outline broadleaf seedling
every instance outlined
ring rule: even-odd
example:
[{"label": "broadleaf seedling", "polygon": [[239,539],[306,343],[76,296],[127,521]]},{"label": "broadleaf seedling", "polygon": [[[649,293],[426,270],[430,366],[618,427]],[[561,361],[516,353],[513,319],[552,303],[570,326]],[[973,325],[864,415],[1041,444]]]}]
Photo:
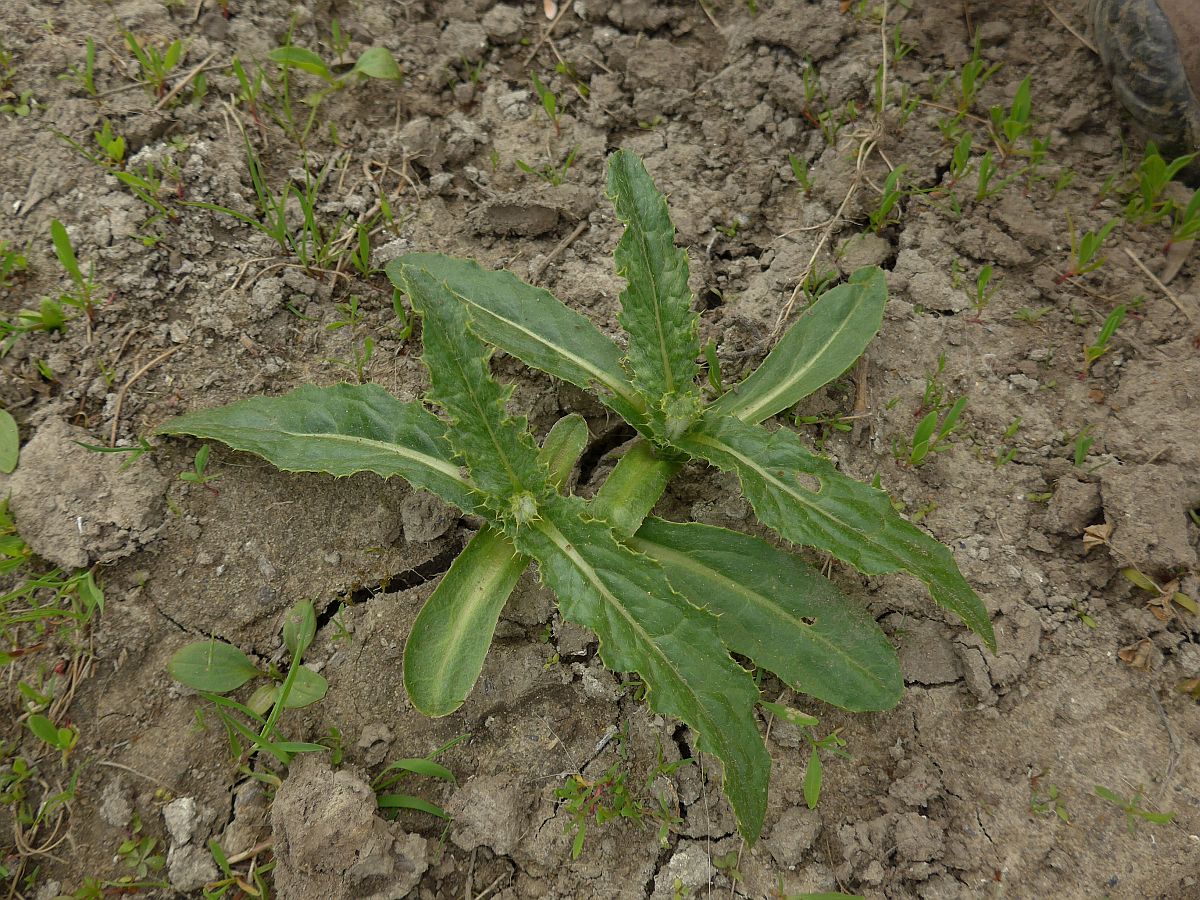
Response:
[{"label": "broadleaf seedling", "polygon": [[[386,271],[420,316],[433,413],[420,401],[401,402],[376,385],[305,386],[283,396],[255,398],[169,420],[158,433],[190,435],[258,454],[283,470],[401,477],[485,523],[443,577],[417,617],[404,650],[404,684],[417,710],[443,716],[459,708],[479,676],[501,609],[531,560],[557,597],[562,617],[599,635],[601,661],[614,672],[635,672],[654,711],[682,719],[697,735],[696,747],[724,764],[724,789],[746,841],[758,839],[765,813],[770,761],[754,713],[760,695],[754,679],[729,653],[748,657],[796,690],[851,710],[890,709],[903,693],[896,652],[872,617],[797,556],[754,536],[706,525],[668,522],[648,515],[686,459],[694,457],[735,475],[760,520],[788,541],[830,553],[871,575],[905,571],[926,583],[933,597],[995,648],[987,610],[962,576],[949,549],[897,513],[884,490],[851,479],[805,447],[796,432],[759,425],[847,371],[881,325],[887,287],[881,270],[864,268],[810,304],[754,373],[707,405],[700,389],[698,322],[688,287],[688,255],[676,246],[665,201],[635,154],[619,150],[608,162],[608,193],[626,230],[614,251],[617,271],[626,281],[618,320],[629,341],[624,349],[548,292],[469,261],[428,253],[411,253],[390,262]],[[526,420],[508,413],[511,390],[492,379],[489,345],[591,393],[639,432],[641,439],[628,450],[590,501],[564,491],[575,453],[561,453],[555,425],[540,451]],[[873,526],[858,530],[865,514]]]},{"label": "broadleaf seedling", "polygon": [[1056,282],[1061,284],[1069,279],[1094,271],[1104,264],[1106,258],[1099,255],[1104,243],[1119,222],[1116,218],[1105,223],[1098,232],[1086,231],[1078,236],[1072,216],[1068,213],[1067,218],[1070,241],[1070,253],[1067,270],[1057,277]]}]

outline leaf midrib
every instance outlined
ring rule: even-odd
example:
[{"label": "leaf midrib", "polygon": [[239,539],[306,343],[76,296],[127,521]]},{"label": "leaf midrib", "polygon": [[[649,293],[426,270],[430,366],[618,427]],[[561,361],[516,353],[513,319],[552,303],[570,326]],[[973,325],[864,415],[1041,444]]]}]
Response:
[{"label": "leaf midrib", "polygon": [[592,565],[580,556],[573,546],[552,522],[542,519],[537,526],[575,566],[593,586],[599,594],[621,617],[634,631],[643,642],[650,647],[665,667],[694,700],[694,705],[707,725],[707,733],[712,737],[717,734],[716,726],[706,712],[703,705],[685,677],[672,662],[670,658],[617,597],[611,593]]},{"label": "leaf midrib", "polygon": [[778,605],[772,605],[767,597],[740,584],[714,568],[701,565],[684,553],[644,537],[635,534],[631,540],[634,545],[653,548],[648,555],[669,557],[676,565],[706,574],[709,580],[718,581],[747,598],[751,604],[761,609],[780,612],[782,617],[804,628],[806,637],[814,643],[822,645],[832,655],[843,658],[851,667],[859,670],[871,680],[882,687],[887,686],[880,678],[851,655],[803,621],[801,617]]},{"label": "leaf midrib", "polygon": [[[413,451],[400,444],[355,436],[328,432],[310,432],[294,431],[278,427],[239,426],[236,430],[241,433],[264,434],[274,436],[283,435],[289,437],[305,439],[316,439],[361,446],[365,446],[420,463],[459,482],[462,486],[474,492],[476,486],[463,476],[458,466],[450,462],[426,454]],[[214,438],[222,441],[235,449],[243,450],[248,449],[223,438]]]},{"label": "leaf midrib", "polygon": [[469,297],[453,289],[447,284],[446,289],[468,308],[479,312],[519,331],[535,342],[562,355],[593,376],[598,382],[611,390],[627,402],[639,413],[645,413],[645,406],[637,392],[628,392],[628,386],[612,378],[610,374],[599,368],[586,359],[571,352],[568,347],[552,343],[536,332],[507,316],[502,315],[495,310],[477,303]]},{"label": "leaf midrib", "polygon": [[[827,340],[823,342],[794,376],[777,384],[775,388],[764,395],[752,407],[742,408],[743,404],[731,404],[732,408],[723,411],[744,421],[757,423],[767,416],[761,415],[761,410],[777,397],[799,381],[813,369],[825,352],[843,332],[851,326],[852,314],[847,314],[841,318],[837,328]],[[854,312],[860,306],[865,295],[865,290],[860,295],[859,303],[854,304]]]}]

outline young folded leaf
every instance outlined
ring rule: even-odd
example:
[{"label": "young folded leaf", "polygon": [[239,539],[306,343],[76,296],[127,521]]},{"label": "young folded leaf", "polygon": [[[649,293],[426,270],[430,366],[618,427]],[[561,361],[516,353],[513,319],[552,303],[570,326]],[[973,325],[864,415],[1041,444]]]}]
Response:
[{"label": "young folded leaf", "polygon": [[770,762],[752,711],[759,695],[751,677],[733,661],[718,636],[716,619],[675,594],[658,564],[616,542],[607,524],[590,518],[583,501],[555,496],[543,506],[544,517],[515,537],[519,549],[538,560],[541,575],[557,595],[562,617],[599,635],[601,660],[614,672],[636,672],[646,684],[648,703],[658,712],[681,719],[699,734],[699,748],[719,758],[724,766],[724,788],[735,813],[741,833],[750,842],[757,840],[763,821]]},{"label": "young folded leaf", "polygon": [[677,443],[682,449],[726,471],[735,472],[759,519],[789,541],[830,552],[868,575],[905,571],[926,583],[935,601],[958,616],[994,650],[996,642],[986,609],[962,576],[949,549],[895,512],[887,493],[840,474],[828,461],[809,452],[795,433],[785,429],[773,432],[727,417],[707,416]]},{"label": "young folded leaf", "polygon": [[327,387],[304,386],[282,396],[251,398],[220,408],[196,411],[171,419],[155,430],[159,434],[182,434],[223,442],[234,449],[253,453],[288,472],[321,472],[341,477],[369,470],[383,477],[398,475],[416,486],[425,488],[464,511],[473,511],[483,500],[454,460],[454,451],[445,437],[445,424],[418,403],[400,401],[376,385],[339,384]]},{"label": "young folded leaf", "polygon": [[650,517],[627,543],[659,562],[673,587],[693,603],[717,615],[719,635],[726,646],[779,676],[796,690],[851,711],[890,709],[899,701],[904,687],[895,650],[873,619],[843,595],[833,584],[798,558],[750,535],[700,524],[677,524]]},{"label": "young folded leaf", "polygon": [[619,321],[630,337],[625,362],[636,388],[662,413],[662,426],[674,435],[691,423],[699,409],[699,393],[695,380],[700,371],[695,359],[699,355],[698,318],[691,307],[686,251],[674,247],[675,230],[669,216],[665,198],[659,193],[639,157],[627,151],[618,151],[609,158],[607,188],[618,218],[626,227],[615,251],[617,274],[627,280],[627,286],[620,296],[622,311]]}]

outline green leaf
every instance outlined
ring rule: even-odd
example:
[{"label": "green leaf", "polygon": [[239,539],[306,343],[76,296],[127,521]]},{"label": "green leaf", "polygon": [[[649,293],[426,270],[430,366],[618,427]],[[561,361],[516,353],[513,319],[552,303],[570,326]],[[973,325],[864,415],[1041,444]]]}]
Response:
[{"label": "green leaf", "polygon": [[297,68],[319,77],[328,82],[332,83],[335,79],[325,63],[317,54],[305,48],[294,46],[286,46],[273,49],[268,55],[270,60],[280,65]]},{"label": "green leaf", "polygon": [[903,682],[895,650],[874,620],[802,560],[750,535],[701,524],[677,524],[650,517],[627,543],[661,563],[672,586],[695,605],[705,607],[717,616],[719,634],[726,647],[774,673],[794,689],[845,709],[857,711],[891,709],[902,697]]},{"label": "green leaf", "polygon": [[[500,612],[529,562],[506,536],[485,524],[453,562],[415,620],[404,650],[404,677],[406,689],[414,706],[428,716],[444,716],[461,707],[482,670]],[[574,413],[558,421],[547,436],[538,457],[548,469],[557,488],[569,472],[587,440],[587,427],[582,417]]]},{"label": "green leaf", "polygon": [[19,431],[16,421],[8,411],[0,409],[0,473],[8,474],[14,471],[17,465],[19,456]]},{"label": "green leaf", "polygon": [[807,807],[811,810],[816,808],[819,801],[823,779],[823,767],[818,750],[814,747],[811,751],[803,784],[803,792]]},{"label": "green leaf", "polygon": [[551,484],[558,490],[562,490],[587,444],[589,433],[585,419],[576,412],[557,420],[544,440],[539,456],[549,471]]},{"label": "green leaf", "polygon": [[622,150],[613,154],[608,161],[607,191],[620,221],[627,226],[615,250],[616,273],[629,282],[620,297],[622,312],[618,319],[630,337],[625,362],[635,386],[654,403],[676,395],[699,394],[695,381],[700,369],[695,361],[700,352],[698,337],[698,318],[691,308],[686,251],[674,247],[675,232],[663,195],[659,193],[640,159],[634,153]]},{"label": "green leaf", "polygon": [[525,284],[508,270],[486,271],[475,262],[434,254],[409,254],[391,261],[385,269],[394,285],[405,290],[405,270],[423,270],[469,311],[471,330],[479,337],[537,369],[582,388],[595,390],[599,398],[634,427],[644,427],[645,403],[632,386],[621,365],[621,350],[586,318],[568,308],[546,290]]},{"label": "green leaf", "polygon": [[305,707],[324,698],[328,690],[328,682],[323,676],[303,665],[296,667],[295,677],[284,703],[284,707],[289,709]]},{"label": "green leaf", "polygon": [[472,511],[481,500],[464,477],[444,436],[445,424],[417,402],[401,402],[376,385],[339,384],[327,387],[304,386],[282,396],[253,398],[215,409],[196,411],[167,421],[155,431],[162,434],[184,434],[223,442],[234,449],[259,455],[286,472],[322,472],[342,477],[368,470],[386,478],[397,474],[414,485],[429,490],[464,511]]},{"label": "green leaf", "polygon": [[547,475],[523,419],[509,417],[506,407],[512,388],[502,387],[492,378],[488,365],[489,351],[479,339],[467,330],[467,311],[439,281],[422,269],[406,266],[400,270],[404,289],[423,321],[423,360],[429,371],[432,385],[429,398],[443,408],[452,424],[447,437],[465,461],[475,483],[502,511],[511,501],[524,495],[538,496],[547,490]]},{"label": "green leaf", "polygon": [[886,281],[880,269],[871,267],[857,270],[847,282],[828,291],[806,309],[752,374],[709,407],[713,415],[731,415],[749,422],[760,422],[788,408],[845,372],[857,359],[880,328],[887,297]]},{"label": "green leaf", "polygon": [[694,429],[678,441],[680,448],[727,471],[735,472],[760,521],[790,541],[829,552],[868,575],[905,571],[926,583],[935,601],[958,616],[994,650],[995,638],[986,608],[963,578],[949,549],[902,517],[894,509],[887,493],[840,474],[828,461],[807,451],[795,433],[784,429],[773,433],[735,419],[706,416]]},{"label": "green leaf", "polygon": [[404,650],[404,683],[413,705],[425,715],[444,716],[459,708],[477,680],[493,636],[499,614],[528,563],[528,558],[516,552],[509,538],[485,525],[453,562],[419,613],[413,625]]},{"label": "green leaf", "polygon": [[424,758],[409,758],[396,760],[383,769],[375,779],[377,783],[388,773],[393,771],[410,773],[425,777],[433,778],[452,783],[457,783],[453,773],[445,767],[431,760]]},{"label": "green leaf", "polygon": [[667,485],[683,464],[677,460],[665,458],[647,441],[639,440],[623,455],[589,504],[592,513],[610,523],[619,534],[631,534],[636,531],[666,490]]},{"label": "green leaf", "polygon": [[364,51],[356,61],[351,73],[378,79],[400,81],[403,76],[401,69],[390,52],[385,47],[373,47]]},{"label": "green leaf", "polygon": [[316,630],[316,617],[312,602],[308,600],[303,600],[294,605],[286,614],[283,629],[283,635],[285,644],[292,656],[302,656],[310,645],[315,636]]},{"label": "green leaf", "polygon": [[618,543],[605,523],[587,518],[587,506],[580,500],[555,496],[543,503],[543,517],[515,535],[519,549],[538,560],[542,577],[556,593],[563,617],[598,634],[602,661],[614,672],[637,672],[647,686],[647,701],[656,712],[680,718],[699,734],[699,748],[717,757],[724,764],[725,789],[745,840],[755,842],[762,827],[770,763],[752,712],[758,693],[749,675],[733,661],[719,639],[715,617],[691,605],[671,589],[659,565]]},{"label": "green leaf", "polygon": [[59,730],[50,719],[43,715],[35,714],[26,721],[31,732],[43,742],[56,749],[60,748]]},{"label": "green leaf", "polygon": [[77,285],[82,285],[84,279],[66,229],[59,220],[52,220],[51,227],[51,235],[56,254],[63,267]]},{"label": "green leaf", "polygon": [[408,809],[427,813],[443,819],[449,819],[449,815],[440,807],[422,799],[406,795],[392,794],[382,794],[377,796],[377,805],[379,809]]},{"label": "green leaf", "polygon": [[796,727],[814,727],[819,723],[819,719],[778,703],[763,701],[758,704],[778,718]]},{"label": "green leaf", "polygon": [[229,644],[215,640],[190,643],[173,654],[168,666],[169,675],[177,681],[195,690],[217,693],[225,693],[235,690],[261,673],[243,652]]}]

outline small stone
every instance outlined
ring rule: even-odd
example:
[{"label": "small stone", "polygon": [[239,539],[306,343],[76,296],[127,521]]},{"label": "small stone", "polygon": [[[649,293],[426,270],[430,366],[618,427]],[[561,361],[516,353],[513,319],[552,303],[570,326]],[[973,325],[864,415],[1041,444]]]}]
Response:
[{"label": "small stone", "polygon": [[194,834],[197,822],[197,807],[195,799],[190,797],[183,797],[172,801],[163,808],[162,813],[165,825],[175,845],[185,845],[190,843]]},{"label": "small stone", "polygon": [[524,17],[517,7],[502,4],[498,4],[486,13],[483,18],[481,24],[488,38],[492,41],[499,44],[508,44],[515,43],[520,37],[524,23]]},{"label": "small stone", "polygon": [[200,890],[205,884],[215,881],[219,878],[219,872],[207,847],[190,845],[186,846],[174,846],[168,851],[167,860],[168,877],[172,887],[183,894]]},{"label": "small stone", "polygon": [[102,819],[108,824],[118,828],[125,828],[129,823],[133,814],[133,809],[122,788],[121,778],[117,777],[107,783],[102,793],[100,813]]}]

